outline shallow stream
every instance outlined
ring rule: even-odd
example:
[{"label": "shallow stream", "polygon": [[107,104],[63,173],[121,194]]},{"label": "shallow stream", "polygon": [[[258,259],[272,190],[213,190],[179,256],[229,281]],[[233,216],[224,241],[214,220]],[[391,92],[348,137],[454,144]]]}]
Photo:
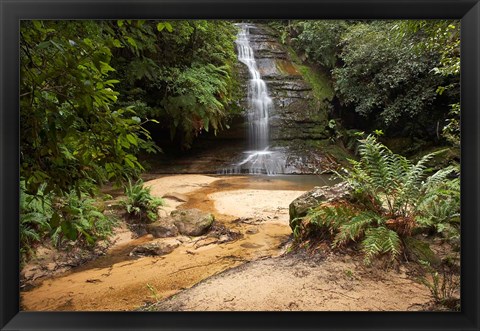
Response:
[{"label": "shallow stream", "polygon": [[217,226],[239,235],[233,240],[222,242],[210,236],[168,238],[168,240],[177,240],[181,245],[171,253],[163,256],[132,257],[128,255],[135,246],[154,240],[150,234],[132,240],[130,231],[124,229],[119,231],[117,243],[113,245],[106,255],[66,273],[45,280],[33,289],[21,293],[22,307],[26,310],[70,310],[81,311],[100,310],[119,311],[136,309],[147,303],[154,302],[170,296],[211,276],[245,262],[281,254],[291,234],[288,222],[288,206],[292,200],[315,186],[332,185],[327,176],[316,176],[310,175],[246,176],[166,175],[145,183],[151,187],[152,193],[160,197],[168,193],[178,193],[188,196],[188,201],[184,203],[167,199],[167,207],[162,211],[166,213],[174,209],[197,208],[214,214]]}]

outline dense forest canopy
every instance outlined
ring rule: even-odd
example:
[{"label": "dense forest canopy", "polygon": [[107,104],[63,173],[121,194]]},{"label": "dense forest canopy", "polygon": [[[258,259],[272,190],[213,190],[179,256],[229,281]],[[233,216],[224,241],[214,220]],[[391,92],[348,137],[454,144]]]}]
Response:
[{"label": "dense forest canopy", "polygon": [[381,129],[388,135],[408,135],[426,139],[443,139],[440,135],[445,123],[450,123],[445,130],[449,132],[456,132],[458,116],[460,53],[460,25],[458,21],[439,20],[435,21],[349,21],[325,20],[323,21],[292,21],[270,24],[281,33],[283,42],[291,44],[298,53],[302,55],[306,62],[320,66],[331,75],[336,93],[336,97],[344,110],[356,113],[366,119],[369,128]]},{"label": "dense forest canopy", "polygon": [[[236,68],[235,40],[237,32],[234,22],[215,20],[117,20],[113,21],[22,21],[20,49],[21,67],[20,91],[21,143],[20,149],[21,201],[21,237],[24,250],[51,236],[59,244],[63,238],[91,243],[109,233],[111,222],[96,209],[92,196],[103,182],[123,183],[130,178],[137,178],[144,169],[139,157],[142,153],[161,153],[162,149],[154,143],[152,135],[164,134],[181,150],[189,149],[199,134],[228,129],[229,118],[242,112],[239,102],[243,93]],[[460,66],[458,21],[330,21],[266,21],[277,33],[280,40],[294,51],[304,64],[320,69],[331,80],[335,93],[329,116],[338,121],[338,130],[342,124],[355,129],[355,121],[342,123],[344,117],[363,118],[363,130],[381,132],[387,137],[405,136],[459,148],[459,82]]]},{"label": "dense forest canopy", "polygon": [[[237,85],[232,67],[235,61],[234,44],[236,29],[229,21],[139,21],[119,20],[115,21],[23,21],[21,28],[21,75],[20,98],[21,133],[21,170],[22,192],[28,197],[21,209],[25,214],[43,212],[42,220],[24,216],[24,241],[36,241],[46,233],[68,233],[71,240],[83,236],[93,237],[96,221],[87,226],[83,220],[72,228],[70,219],[57,207],[64,204],[56,200],[82,199],[83,193],[91,193],[103,182],[115,180],[119,182],[138,175],[144,169],[137,159],[140,152],[159,152],[160,148],[152,142],[150,132],[145,129],[145,124],[152,123],[169,132],[172,138],[178,139],[181,148],[188,147],[196,135],[203,131],[215,131],[222,128],[231,109]],[[27,202],[40,196],[43,203],[37,205]]]}]

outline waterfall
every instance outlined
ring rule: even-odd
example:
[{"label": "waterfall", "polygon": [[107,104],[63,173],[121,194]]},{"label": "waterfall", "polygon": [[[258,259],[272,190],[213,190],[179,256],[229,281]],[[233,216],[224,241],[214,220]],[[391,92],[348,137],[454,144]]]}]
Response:
[{"label": "waterfall", "polygon": [[250,76],[248,84],[247,105],[248,107],[246,116],[248,131],[248,150],[243,152],[242,160],[233,164],[228,168],[222,170],[221,173],[228,174],[248,173],[251,174],[265,174],[272,175],[284,172],[285,161],[283,154],[269,149],[269,116],[273,109],[273,102],[269,95],[266,83],[262,79],[255,59],[253,50],[250,44],[250,25],[242,23],[237,25],[240,29],[237,35],[236,43],[239,61],[247,66]]},{"label": "waterfall", "polygon": [[248,102],[247,116],[248,120],[248,129],[249,147],[253,150],[259,151],[268,148],[269,122],[269,111],[272,107],[272,100],[268,94],[266,83],[262,80],[254,57],[253,50],[250,45],[249,40],[249,25],[243,24],[239,33],[238,33],[236,42],[238,51],[238,60],[247,66],[250,74],[250,78],[248,86],[248,94],[247,98]]}]

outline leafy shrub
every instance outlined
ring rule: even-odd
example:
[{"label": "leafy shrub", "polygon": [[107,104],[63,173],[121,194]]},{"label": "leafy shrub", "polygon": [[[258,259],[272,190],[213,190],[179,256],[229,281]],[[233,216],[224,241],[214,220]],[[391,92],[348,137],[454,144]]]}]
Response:
[{"label": "leafy shrub", "polygon": [[415,46],[422,42],[415,39],[404,39],[396,37],[399,22],[393,21],[375,21],[353,24],[341,37],[340,45],[341,52],[339,56],[343,65],[333,68],[333,75],[336,93],[341,103],[353,110],[387,132],[401,132],[407,136],[432,137],[435,132],[435,123],[443,120],[444,112],[440,106],[453,91],[448,91],[441,99],[436,92],[438,86],[444,85],[446,79],[440,75],[432,74],[432,69],[438,65],[439,55],[435,52],[414,50]]},{"label": "leafy shrub", "polygon": [[[295,229],[294,233],[298,236],[307,235],[313,231],[328,236],[332,238],[332,246],[336,247],[359,240],[365,257],[365,263],[370,263],[372,258],[378,255],[386,253],[394,260],[399,257],[403,250],[402,237],[411,235],[412,230],[417,226],[417,217],[424,217],[426,210],[430,211],[427,203],[440,199],[442,194],[448,194],[441,187],[453,169],[449,168],[440,170],[426,179],[427,163],[437,152],[426,155],[414,165],[402,155],[395,154],[382,144],[377,142],[374,136],[370,135],[363,140],[359,140],[361,144],[359,148],[360,161],[349,160],[352,167],[344,174],[337,174],[350,185],[353,191],[353,198],[348,201],[343,201],[327,204],[322,204],[308,213],[304,220],[308,227],[304,229]],[[301,222],[295,222],[299,227]]]},{"label": "leafy shrub", "polygon": [[111,65],[113,47],[108,47],[114,35],[108,35],[103,27],[106,23],[91,21],[24,21],[21,25],[20,56],[21,63],[20,98],[20,120],[21,143],[20,171],[29,192],[36,192],[41,184],[47,183],[46,190],[53,191],[58,195],[69,192],[72,188],[87,180],[97,183],[113,180],[120,181],[127,177],[137,174],[144,169],[137,159],[138,153],[143,150],[154,152],[149,133],[142,128],[141,121],[131,108],[119,109],[116,103],[119,93],[114,90],[119,81],[111,78],[115,70]]},{"label": "leafy shrub", "polygon": [[309,61],[322,65],[324,68],[333,69],[338,61],[340,50],[339,45],[341,37],[347,30],[349,26],[348,22],[344,20],[324,20],[320,21],[296,21],[291,28],[292,34],[296,35],[291,41],[296,50],[303,52]]},{"label": "leafy shrub", "polygon": [[63,197],[56,199],[54,204],[55,212],[52,216],[50,223],[52,230],[51,238],[54,245],[58,247],[66,240],[75,241],[76,244],[85,244],[90,247],[94,245],[97,240],[106,238],[111,232],[114,220],[101,213],[96,205],[96,200],[85,194],[72,191]]},{"label": "leafy shrub", "polygon": [[122,203],[125,208],[127,213],[131,219],[134,219],[145,223],[155,221],[157,218],[157,213],[158,207],[164,204],[163,200],[152,196],[148,187],[144,187],[142,180],[140,178],[133,186],[129,179],[124,191],[127,197]]}]

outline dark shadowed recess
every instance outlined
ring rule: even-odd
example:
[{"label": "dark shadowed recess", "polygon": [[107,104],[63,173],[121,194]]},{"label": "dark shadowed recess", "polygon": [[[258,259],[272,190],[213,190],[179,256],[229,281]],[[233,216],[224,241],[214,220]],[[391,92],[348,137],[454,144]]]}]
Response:
[{"label": "dark shadowed recess", "polygon": [[[303,329],[346,330],[364,329],[369,330],[407,329],[456,330],[479,330],[479,244],[478,210],[480,130],[478,110],[480,106],[478,93],[480,89],[479,82],[480,4],[473,0],[428,0],[324,1],[208,0],[128,1],[0,0],[1,26],[0,49],[0,71],[2,75],[0,95],[1,104],[0,133],[0,213],[0,255],[1,277],[0,290],[0,327],[4,330],[174,330],[272,330]],[[18,88],[19,84],[18,69],[18,33],[19,21],[23,19],[121,19],[175,18],[272,19],[299,18],[303,19],[346,18],[354,19],[421,18],[461,18],[462,110],[462,206],[462,313],[395,313],[335,312],[309,313],[305,312],[275,313],[144,313],[137,312],[123,313],[97,312],[49,313],[19,312],[18,258],[18,151]]]}]

